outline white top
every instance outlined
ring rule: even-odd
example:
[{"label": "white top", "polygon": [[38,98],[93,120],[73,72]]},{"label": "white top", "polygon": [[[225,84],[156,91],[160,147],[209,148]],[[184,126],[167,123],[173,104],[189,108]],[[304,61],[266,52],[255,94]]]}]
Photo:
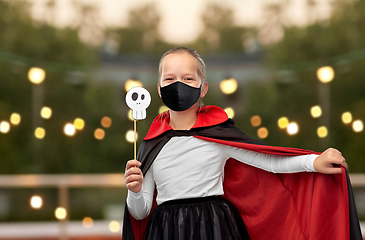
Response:
[{"label": "white top", "polygon": [[160,152],[144,177],[142,189],[139,193],[135,193],[128,190],[127,203],[129,211],[134,218],[139,220],[145,218],[149,213],[151,209],[155,187],[157,188],[157,205],[167,201],[177,199],[193,198],[220,195],[224,194],[223,189],[224,167],[227,160],[232,157],[243,163],[268,171],[275,173],[281,173],[302,172],[306,171],[311,172],[315,171],[313,165],[314,159],[319,156],[314,154],[297,156],[285,156],[260,153],[203,140],[190,136],[172,137],[165,145]]}]

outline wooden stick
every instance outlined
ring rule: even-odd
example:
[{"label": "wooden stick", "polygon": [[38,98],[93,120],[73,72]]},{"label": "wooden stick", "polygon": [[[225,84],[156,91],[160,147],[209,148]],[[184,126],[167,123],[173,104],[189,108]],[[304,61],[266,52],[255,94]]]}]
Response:
[{"label": "wooden stick", "polygon": [[136,140],[137,136],[136,129],[136,120],[134,120],[134,160],[136,160]]}]

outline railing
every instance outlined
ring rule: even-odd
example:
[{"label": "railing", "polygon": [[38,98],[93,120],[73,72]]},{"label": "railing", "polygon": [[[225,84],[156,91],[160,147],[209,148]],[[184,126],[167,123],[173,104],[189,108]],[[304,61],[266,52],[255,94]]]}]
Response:
[{"label": "railing", "polygon": [[[126,187],[123,175],[122,173],[118,174],[71,174],[49,175],[44,174],[34,175],[0,175],[0,188],[30,188],[53,187],[58,188],[58,203],[60,207],[64,207],[68,213],[68,188],[79,187]],[[353,187],[365,187],[365,174],[350,174],[350,179]],[[60,221],[60,240],[67,240],[68,238],[66,230],[66,226],[67,218]]]}]

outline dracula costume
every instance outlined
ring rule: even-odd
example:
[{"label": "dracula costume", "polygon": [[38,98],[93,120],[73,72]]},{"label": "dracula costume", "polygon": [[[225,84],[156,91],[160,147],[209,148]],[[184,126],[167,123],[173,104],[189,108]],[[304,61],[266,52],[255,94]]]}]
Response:
[{"label": "dracula costume", "polygon": [[[126,204],[123,226],[123,240],[137,240],[152,236],[152,239],[213,239],[213,237],[199,233],[185,237],[183,229],[194,232],[193,227],[204,222],[210,221],[204,228],[212,228],[213,232],[219,230],[217,234],[224,236],[229,232],[235,231],[241,239],[362,239],[351,187],[346,169],[342,168],[342,174],[329,175],[313,172],[303,172],[287,174],[276,174],[245,164],[234,159],[229,159],[226,163],[224,169],[223,196],[212,196],[199,199],[186,199],[169,201],[159,205],[154,201],[150,215],[142,220],[137,220],[132,217]],[[137,158],[142,164],[140,168],[144,176],[164,146],[172,137],[191,136],[200,139],[234,147],[267,154],[294,156],[312,154],[320,154],[311,151],[293,148],[269,146],[259,141],[252,139],[233,126],[233,122],[221,108],[213,106],[205,106],[200,109],[196,123],[190,130],[173,130],[169,125],[169,116],[168,112],[163,113],[156,117],[151,126],[139,149]],[[208,217],[179,225],[174,218],[178,214],[174,209],[178,206],[183,206],[188,217],[199,205],[203,215]],[[218,220],[219,216],[214,214],[206,215],[218,207],[228,209],[228,222],[225,226]],[[171,228],[180,228],[179,236],[171,235]],[[164,229],[162,235],[156,234],[157,229]],[[168,216],[160,212],[164,212],[172,210]],[[219,206],[208,207],[218,202]],[[229,229],[232,224],[237,230]],[[190,210],[184,206],[190,206]]]}]

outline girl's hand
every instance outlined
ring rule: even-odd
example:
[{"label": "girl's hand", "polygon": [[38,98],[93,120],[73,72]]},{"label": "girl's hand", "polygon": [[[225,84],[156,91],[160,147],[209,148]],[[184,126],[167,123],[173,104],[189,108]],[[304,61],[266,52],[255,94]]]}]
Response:
[{"label": "girl's hand", "polygon": [[139,161],[135,160],[129,160],[127,163],[127,164],[124,176],[125,178],[125,182],[128,189],[133,192],[136,193],[140,192],[142,188],[143,179],[143,175],[140,168],[138,167],[142,164]]},{"label": "girl's hand", "polygon": [[340,165],[344,167],[348,170],[348,166],[346,162],[344,157],[342,156],[341,152],[336,149],[333,148],[329,148],[316,158],[313,164],[315,170],[318,172],[326,174],[338,174],[342,172],[342,171],[339,165]]}]

